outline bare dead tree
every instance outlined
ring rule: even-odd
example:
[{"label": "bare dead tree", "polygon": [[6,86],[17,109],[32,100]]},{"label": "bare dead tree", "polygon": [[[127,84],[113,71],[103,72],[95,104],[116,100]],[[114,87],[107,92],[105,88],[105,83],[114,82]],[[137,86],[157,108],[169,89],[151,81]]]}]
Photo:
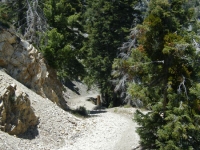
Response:
[{"label": "bare dead tree", "polygon": [[30,43],[34,43],[38,48],[39,46],[42,34],[46,32],[47,30],[47,21],[43,13],[43,11],[40,6],[38,2],[38,0],[26,0],[27,5],[26,20],[26,28],[24,36],[24,38],[30,42]]},{"label": "bare dead tree", "polygon": [[[117,79],[113,80],[112,79],[112,83],[115,87],[114,91],[120,95],[120,99],[121,99],[123,103],[131,103],[137,107],[141,107],[143,105],[141,101],[138,99],[134,99],[128,94],[127,89],[127,83],[130,82],[134,82],[137,80],[138,80],[136,76],[135,79],[131,79],[126,71],[126,69],[120,67],[120,65],[119,66],[116,70],[113,70],[112,74],[115,75],[117,75]],[[119,64],[124,64],[123,63],[123,61],[126,61],[131,56],[132,48],[136,48],[137,46],[137,35],[139,34],[139,30],[137,28],[133,28],[130,33],[128,42],[123,43],[121,47],[117,48],[121,51],[120,52],[118,56],[119,60],[120,60]]]}]

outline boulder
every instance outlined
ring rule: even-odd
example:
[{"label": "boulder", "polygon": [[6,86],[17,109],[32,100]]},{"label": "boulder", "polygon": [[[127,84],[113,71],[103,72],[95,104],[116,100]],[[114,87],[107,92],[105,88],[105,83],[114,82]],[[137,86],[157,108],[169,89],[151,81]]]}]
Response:
[{"label": "boulder", "polygon": [[21,89],[17,89],[17,86],[14,84],[8,84],[2,83],[0,86],[0,129],[3,131],[8,133],[12,135],[16,135],[24,133],[29,127],[37,125],[38,121],[38,119],[35,115],[33,110],[30,104],[30,100],[28,95],[20,90]]}]

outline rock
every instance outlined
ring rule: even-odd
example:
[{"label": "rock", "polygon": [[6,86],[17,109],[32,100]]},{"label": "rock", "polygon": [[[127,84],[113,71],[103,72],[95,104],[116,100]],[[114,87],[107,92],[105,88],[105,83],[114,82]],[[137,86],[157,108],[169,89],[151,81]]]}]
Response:
[{"label": "rock", "polygon": [[17,42],[16,39],[17,41],[17,37],[16,36],[12,36],[8,39],[6,40],[10,43],[8,44],[13,44]]},{"label": "rock", "polygon": [[45,98],[48,98],[59,106],[64,109],[68,109],[65,101],[63,95],[62,91],[65,90],[63,86],[57,78],[56,72],[46,64],[45,60],[42,55],[34,46],[30,44],[26,41],[22,39],[19,40],[19,37],[18,37],[13,33],[7,30],[0,30],[0,67],[2,67],[6,69],[8,74],[26,86],[34,91],[38,94]]},{"label": "rock", "polygon": [[35,115],[30,104],[30,100],[28,95],[25,93],[20,91],[15,84],[5,84],[5,83],[0,85],[0,128],[1,130],[9,133],[9,134],[16,135],[23,133],[31,126],[33,126],[37,125],[38,121],[38,119]]}]

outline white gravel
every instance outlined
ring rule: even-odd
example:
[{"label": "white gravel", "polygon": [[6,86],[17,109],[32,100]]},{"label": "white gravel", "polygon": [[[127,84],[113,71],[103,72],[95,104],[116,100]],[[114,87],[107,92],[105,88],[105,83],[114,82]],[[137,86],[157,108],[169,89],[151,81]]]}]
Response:
[{"label": "white gravel", "polygon": [[122,115],[117,114],[110,112],[103,112],[105,113],[100,113],[93,117],[88,119],[86,119],[87,125],[91,126],[90,127],[77,137],[73,139],[66,141],[67,145],[66,145],[59,150],[131,150],[134,146],[138,145],[139,138],[137,134],[135,132],[135,128],[137,125],[132,120],[128,119]]},{"label": "white gravel", "polygon": [[[43,98],[13,79],[5,73],[0,71],[0,78],[1,84],[5,83],[14,83],[18,86],[24,91],[28,94],[31,100],[31,104],[34,109],[37,116],[40,117],[40,122],[36,128],[31,129],[21,137],[11,136],[4,132],[0,131],[0,149],[3,150],[57,150],[59,149],[62,150],[130,150],[134,147],[138,146],[139,137],[135,132],[137,125],[136,123],[132,121],[132,117],[135,110],[134,108],[117,108],[106,110],[94,111],[90,118],[78,118],[69,113],[64,111],[55,104],[48,100]],[[85,107],[90,110],[94,105],[87,101],[86,102],[87,96],[81,96],[74,99],[69,100],[71,105],[75,108],[81,105]],[[96,98],[96,93],[91,93],[88,97],[95,96]]]},{"label": "white gravel", "polygon": [[[68,140],[65,142],[68,143],[59,150],[130,150],[139,145],[139,137],[137,133],[135,132],[137,125],[133,120],[132,118],[134,113],[136,109],[134,108],[129,108],[117,107],[117,108],[97,110],[98,111],[92,111],[91,117],[85,119],[85,123],[87,126],[87,128],[83,127],[81,130],[84,131],[76,137]],[[88,96],[80,97],[79,97],[69,100],[68,101],[71,106],[71,108],[75,108],[80,106],[84,106],[87,110],[91,110],[96,106],[90,102],[89,102],[85,100],[89,97],[95,97],[99,94],[92,94]]]}]

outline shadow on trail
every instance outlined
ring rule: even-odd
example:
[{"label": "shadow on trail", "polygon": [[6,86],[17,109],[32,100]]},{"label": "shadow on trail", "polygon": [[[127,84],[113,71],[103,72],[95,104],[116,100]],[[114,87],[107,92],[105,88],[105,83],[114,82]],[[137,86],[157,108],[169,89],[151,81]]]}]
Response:
[{"label": "shadow on trail", "polygon": [[[65,85],[65,86],[77,94],[80,95],[79,89],[72,81],[68,80],[68,81],[62,83]],[[81,82],[77,80],[77,82],[80,82],[81,84]]]},{"label": "shadow on trail", "polygon": [[99,117],[101,113],[106,113],[108,111],[102,110],[92,110],[89,112],[89,116],[92,117]]},{"label": "shadow on trail", "polygon": [[91,112],[90,110],[90,114],[95,114],[106,113],[108,111],[102,110],[92,110]]}]

